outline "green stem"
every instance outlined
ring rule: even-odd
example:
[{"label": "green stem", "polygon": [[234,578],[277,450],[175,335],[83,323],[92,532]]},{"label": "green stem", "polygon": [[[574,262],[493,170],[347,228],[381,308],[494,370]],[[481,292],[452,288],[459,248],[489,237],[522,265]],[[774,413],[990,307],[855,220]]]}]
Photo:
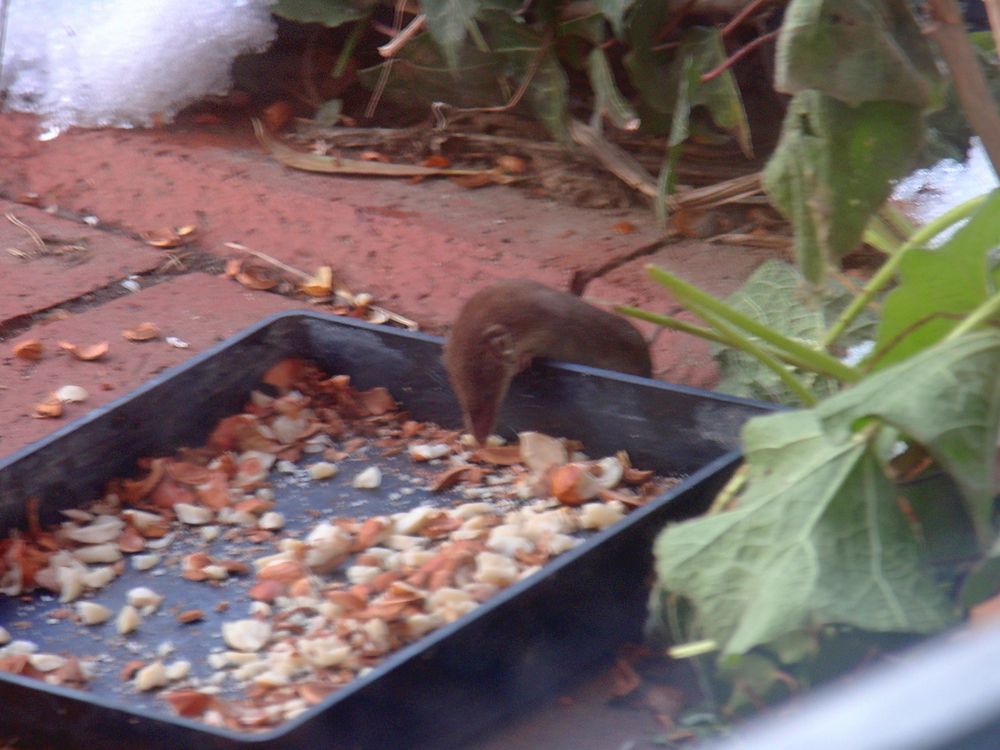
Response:
[{"label": "green stem", "polygon": [[894,255],[902,244],[896,237],[892,227],[879,216],[873,216],[865,230],[863,237],[864,242],[888,256]]},{"label": "green stem", "polygon": [[997,292],[982,303],[963,320],[945,337],[944,341],[951,341],[968,332],[980,324],[984,323],[997,314],[1000,310],[1000,292]]},{"label": "green stem", "polygon": [[642,309],[624,305],[614,306],[615,312],[685,333],[726,346],[731,346],[732,342],[727,338],[709,328],[695,325],[670,316],[650,312]]},{"label": "green stem", "polygon": [[814,406],[817,400],[814,394],[782,363],[762,348],[747,338],[742,336],[725,321],[713,313],[701,309],[698,314],[721,333],[732,341],[732,346],[741,350],[752,356],[769,369],[773,371],[798,398],[807,407]]},{"label": "green stem", "polygon": [[355,23],[340,52],[331,73],[331,77],[338,78],[343,75],[358,43],[367,27],[371,14],[371,12]]},{"label": "green stem", "polygon": [[652,278],[667,288],[684,304],[704,319],[706,312],[718,318],[741,328],[800,362],[805,369],[827,374],[844,383],[855,383],[862,377],[859,371],[846,365],[827,353],[792,340],[763,324],[735,310],[709,294],[662,269],[651,265],[646,268]]},{"label": "green stem", "polygon": [[853,299],[851,303],[841,314],[827,333],[822,343],[822,349],[826,350],[837,340],[861,311],[895,276],[898,268],[906,254],[915,247],[921,247],[934,237],[947,228],[972,214],[987,198],[988,194],[971,199],[953,208],[922,226],[886,261],[864,287],[861,294]]},{"label": "green stem", "polygon": [[[736,342],[709,328],[692,324],[674,317],[656,313],[625,305],[619,305],[614,308],[618,313],[653,323],[660,326],[692,335],[727,347],[740,348]],[[814,367],[815,362],[806,363],[786,352],[777,351],[765,346],[764,348],[769,354],[786,363],[802,370],[812,371],[835,378],[836,376],[824,370],[818,370]],[[745,338],[740,333],[736,332],[737,341]]]},{"label": "green stem", "polygon": [[918,227],[901,211],[897,207],[890,203],[885,203],[878,213],[887,224],[893,227],[894,230],[899,233],[901,240],[911,236],[916,232]]}]

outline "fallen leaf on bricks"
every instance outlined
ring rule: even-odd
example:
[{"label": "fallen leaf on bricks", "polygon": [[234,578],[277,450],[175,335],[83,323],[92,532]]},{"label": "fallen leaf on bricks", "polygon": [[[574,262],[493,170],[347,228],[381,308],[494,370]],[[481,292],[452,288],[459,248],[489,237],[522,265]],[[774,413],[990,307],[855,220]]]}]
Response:
[{"label": "fallen leaf on bricks", "polygon": [[78,359],[84,361],[93,361],[99,359],[108,353],[110,347],[109,342],[106,341],[91,345],[83,346],[78,346],[72,343],[63,341],[59,342],[59,346],[63,349],[69,352]]},{"label": "fallen leaf on bricks", "polygon": [[236,280],[243,285],[251,289],[262,291],[270,290],[279,284],[279,279],[274,276],[272,271],[269,267],[248,263],[243,263],[239,271],[235,276]]},{"label": "fallen leaf on bricks", "polygon": [[35,339],[31,339],[16,344],[13,348],[13,354],[19,358],[34,361],[40,360],[44,348],[40,340]]},{"label": "fallen leaf on bricks", "polygon": [[161,334],[157,326],[151,322],[144,322],[134,328],[125,330],[122,333],[123,337],[134,342],[143,342],[159,338]]},{"label": "fallen leaf on bricks", "polygon": [[300,288],[307,295],[315,297],[325,297],[331,295],[333,288],[333,276],[331,267],[327,266],[321,266],[315,275],[301,284]]},{"label": "fallen leaf on bricks", "polygon": [[63,402],[53,395],[48,398],[47,400],[36,405],[33,416],[37,418],[57,418],[63,415]]}]

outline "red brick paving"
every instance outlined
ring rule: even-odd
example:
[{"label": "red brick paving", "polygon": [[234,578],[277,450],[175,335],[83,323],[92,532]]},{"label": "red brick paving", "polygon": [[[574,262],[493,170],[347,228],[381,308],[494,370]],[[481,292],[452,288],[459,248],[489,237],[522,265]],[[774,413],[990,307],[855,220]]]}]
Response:
[{"label": "red brick paving", "polygon": [[[38,142],[35,119],[10,113],[0,116],[0,199],[12,200],[31,192],[69,216],[95,215],[101,223],[95,230],[72,218],[57,218],[25,205],[1,204],[45,236],[67,239],[86,238],[89,251],[84,259],[48,258],[26,261],[0,253],[4,283],[0,303],[0,322],[60,305],[158,266],[166,255],[131,238],[148,230],[194,223],[198,228],[197,249],[225,258],[236,254],[223,243],[239,242],[309,272],[327,263],[351,289],[371,291],[381,303],[418,321],[423,329],[443,334],[462,301],[480,286],[502,277],[525,276],[564,288],[575,270],[596,267],[658,237],[651,215],[645,211],[578,209],[513,188],[495,187],[471,191],[444,180],[419,183],[310,174],[288,170],[260,151],[248,130],[234,133],[180,128],[157,131],[73,131],[48,142]],[[688,241],[666,247],[651,258],[636,260],[592,283],[586,293],[598,301],[644,305],[662,311],[674,307],[665,292],[647,280],[642,268],[651,259],[717,293],[730,293],[768,254],[758,251]],[[165,279],[156,290],[106,304],[79,316],[81,326],[110,314],[106,330],[96,325],[93,336],[117,341],[125,309],[131,306],[137,319],[167,320],[200,313],[216,337],[231,332],[273,310],[298,304],[266,293],[241,291],[220,280],[218,296],[168,292],[196,282],[180,276]],[[80,365],[63,355],[49,358],[36,372],[15,366],[16,375],[0,394],[0,418],[21,415],[1,430],[0,455],[57,426],[54,422],[24,421],[25,399],[45,392],[63,369]],[[713,385],[717,374],[704,342],[665,331],[654,344],[654,369],[659,378],[699,386]],[[116,345],[113,355],[124,359],[111,371],[136,374],[117,381],[116,389],[134,387],[151,373],[146,363],[129,364],[127,359],[147,356]],[[5,221],[0,226],[0,246],[30,252],[33,244],[22,230]],[[614,227],[626,220],[638,229],[634,234],[618,234]],[[187,355],[174,351],[167,358],[172,364]],[[0,375],[11,379],[9,357]]]},{"label": "red brick paving", "polygon": [[[90,228],[84,224],[56,218],[39,209],[0,200],[0,278],[3,282],[0,297],[0,326],[20,316],[43,311],[125,278],[131,274],[141,274],[156,269],[163,261],[163,253],[111,233]],[[11,222],[9,216],[16,218],[38,233],[46,246],[43,250],[24,229]]]},{"label": "red brick paving", "polygon": [[[69,420],[127,393],[161,371],[175,365],[271,313],[304,307],[301,303],[275,294],[248,291],[232,280],[197,273],[180,276],[59,321],[37,325],[3,345],[0,367],[0,456],[43,436]],[[64,417],[58,420],[33,418],[34,405],[61,386],[70,384],[84,387],[90,396],[85,403],[67,404]],[[110,352],[97,361],[81,361],[57,346],[62,340],[82,346],[108,340]],[[34,363],[10,355],[12,345],[27,339],[40,339],[44,348],[43,358]],[[148,342],[130,342],[121,333],[146,321],[156,323],[164,337]],[[168,335],[190,344],[188,349],[178,349],[165,342]]]}]

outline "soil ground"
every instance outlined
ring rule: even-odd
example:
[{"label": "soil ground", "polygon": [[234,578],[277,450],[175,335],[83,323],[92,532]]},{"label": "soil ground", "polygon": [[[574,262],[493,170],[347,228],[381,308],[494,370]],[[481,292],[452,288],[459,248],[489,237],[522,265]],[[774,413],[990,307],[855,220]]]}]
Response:
[{"label": "soil ground", "polygon": [[[260,150],[248,126],[178,124],[165,129],[125,131],[70,131],[51,141],[39,142],[37,121],[28,115],[0,114],[0,458],[8,456],[268,314],[308,306],[306,299],[252,290],[221,274],[228,258],[247,257],[225,245],[236,242],[309,273],[326,264],[351,291],[371,293],[378,304],[418,322],[422,330],[444,334],[462,302],[478,288],[503,277],[527,277],[566,289],[574,272],[596,268],[660,238],[651,212],[644,207],[584,208],[569,205],[552,192],[497,185],[471,191],[447,180],[405,181],[310,174],[288,170]],[[650,710],[608,707],[607,673],[600,671],[566,700],[555,701],[482,740],[478,748],[597,748],[644,747],[663,731]],[[590,283],[585,296],[598,303],[625,303],[676,314],[675,303],[644,275],[644,265],[656,262],[716,294],[729,294],[772,252],[685,240],[669,243],[651,255],[627,262]],[[711,388],[718,375],[704,342],[666,331],[653,343],[655,377],[677,383]],[[62,419],[34,419],[32,409],[56,388],[71,383],[89,392],[87,402],[69,405]],[[156,249],[139,239],[144,232],[195,224],[194,241],[180,249]],[[177,349],[161,339],[145,343],[128,342],[120,332],[148,321],[189,346]],[[81,345],[110,341],[110,353],[96,362],[79,361],[58,347],[63,341]],[[14,357],[13,346],[28,339],[41,340],[45,352],[37,363]],[[131,278],[138,292],[121,285]]]}]

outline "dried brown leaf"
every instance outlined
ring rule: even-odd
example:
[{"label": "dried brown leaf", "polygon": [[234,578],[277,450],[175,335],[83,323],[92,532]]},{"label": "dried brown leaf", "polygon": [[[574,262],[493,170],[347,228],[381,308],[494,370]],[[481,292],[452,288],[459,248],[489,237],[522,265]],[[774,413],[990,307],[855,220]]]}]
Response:
[{"label": "dried brown leaf", "polygon": [[501,155],[496,158],[496,165],[505,172],[513,174],[522,174],[527,171],[527,163],[523,158],[511,155]]},{"label": "dried brown leaf", "polygon": [[310,296],[317,297],[325,297],[330,295],[333,290],[333,275],[331,266],[321,266],[313,277],[303,282],[300,286],[301,291]]},{"label": "dried brown leaf", "polygon": [[41,358],[43,351],[43,346],[41,341],[37,339],[30,339],[16,344],[13,348],[13,353],[16,357],[27,360],[36,361]]},{"label": "dried brown leaf", "polygon": [[110,346],[109,342],[105,341],[95,344],[83,346],[78,346],[70,342],[62,341],[58,343],[61,348],[69,352],[78,359],[84,361],[94,361],[99,359],[108,353]]},{"label": "dried brown leaf", "polygon": [[141,342],[153,340],[159,338],[161,333],[158,327],[153,322],[144,322],[131,329],[127,329],[122,332],[123,337],[134,342]]}]

